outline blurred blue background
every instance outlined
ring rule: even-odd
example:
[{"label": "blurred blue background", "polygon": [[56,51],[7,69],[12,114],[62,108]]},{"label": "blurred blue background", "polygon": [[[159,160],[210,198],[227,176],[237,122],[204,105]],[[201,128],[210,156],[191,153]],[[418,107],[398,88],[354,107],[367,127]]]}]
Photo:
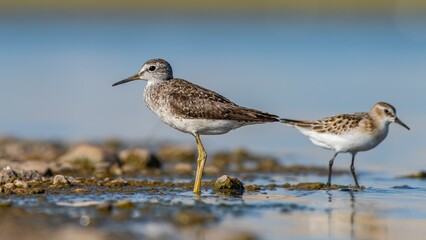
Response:
[{"label": "blurred blue background", "polygon": [[[0,20],[0,110],[0,134],[36,139],[95,140],[115,138],[155,142],[170,141],[182,144],[195,144],[192,136],[183,134],[165,125],[144,106],[142,94],[145,83],[141,81],[112,88],[111,84],[137,72],[142,64],[150,58],[163,58],[171,63],[175,76],[214,90],[241,105],[296,119],[316,119],[335,114],[366,111],[377,101],[386,101],[395,106],[399,116],[413,130],[407,131],[397,125],[392,126],[388,138],[376,149],[358,155],[357,164],[359,170],[385,171],[400,174],[425,168],[426,141],[426,18],[424,4],[414,1],[381,1],[371,7],[366,1],[342,3],[336,0],[321,6],[321,1],[281,2],[270,1],[245,6],[241,9],[238,5],[226,6],[226,2],[219,2],[219,6],[198,6],[194,7],[154,5],[144,6],[144,2],[130,1],[133,5],[117,8],[108,0],[109,5],[97,8],[98,0],[91,5],[46,5],[39,6],[3,5]],[[267,154],[274,154],[289,162],[325,164],[333,153],[315,146],[295,130],[278,123],[245,127],[221,136],[205,136],[203,140],[208,152],[239,147]],[[350,156],[341,155],[335,164],[340,167],[349,167]]]}]

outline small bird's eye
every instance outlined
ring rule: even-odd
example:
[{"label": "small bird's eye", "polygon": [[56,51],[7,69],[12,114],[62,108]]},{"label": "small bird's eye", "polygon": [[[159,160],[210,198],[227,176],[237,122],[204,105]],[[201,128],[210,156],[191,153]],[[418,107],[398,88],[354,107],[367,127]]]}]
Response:
[{"label": "small bird's eye", "polygon": [[149,71],[153,71],[157,68],[154,66],[150,66],[149,69]]},{"label": "small bird's eye", "polygon": [[385,109],[384,111],[387,115],[389,113],[388,109]]}]

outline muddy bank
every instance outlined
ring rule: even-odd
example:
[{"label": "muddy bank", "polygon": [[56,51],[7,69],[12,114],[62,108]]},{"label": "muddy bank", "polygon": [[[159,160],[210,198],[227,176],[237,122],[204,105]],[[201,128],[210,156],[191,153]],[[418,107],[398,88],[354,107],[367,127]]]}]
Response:
[{"label": "muddy bank", "polygon": [[[62,175],[56,175],[51,177],[41,176],[38,172],[33,170],[23,171],[16,172],[8,166],[0,171],[0,194],[5,195],[59,194],[90,194],[123,193],[127,194],[138,193],[145,193],[168,194],[171,192],[181,192],[190,191],[193,187],[193,181],[181,182],[183,181],[151,180],[124,179],[120,177],[117,178],[77,177]],[[294,184],[289,183],[279,184],[272,183],[264,185],[252,184],[248,184],[244,185],[242,181],[235,177],[230,177],[224,175],[215,180],[202,182],[202,187],[204,191],[208,191],[220,193],[230,193],[233,195],[242,195],[245,190],[252,192],[257,192],[279,188],[284,188],[292,190],[321,190],[326,189],[325,184],[320,182],[305,182]],[[338,185],[332,185],[332,189],[339,189],[348,188],[348,186]]]},{"label": "muddy bank", "polygon": [[[42,141],[34,141],[4,137],[0,140],[0,193],[5,195],[54,194],[70,193],[75,194],[95,194],[117,192],[133,193],[138,192],[154,192],[167,194],[163,192],[179,192],[191,190],[193,186],[193,178],[196,165],[196,150],[191,146],[164,145],[152,150],[133,144],[132,146],[116,140],[99,143],[85,143],[71,144],[62,142]],[[324,175],[329,171],[326,167],[321,167],[298,165],[285,165],[285,159],[278,159],[273,156],[259,155],[243,149],[236,149],[233,151],[212,153],[207,162],[204,174],[206,180],[202,184],[204,191],[212,191],[240,195],[245,191],[258,192],[280,188],[285,188],[293,190],[320,190],[325,188],[324,183],[291,183],[277,184],[273,183],[262,185],[243,183],[257,178],[261,175],[278,174],[285,176],[292,176],[313,174]],[[333,185],[331,189],[342,189],[348,186]],[[238,178],[221,178],[224,173]],[[333,174],[338,175],[347,171],[335,170]],[[178,181],[174,179],[187,179],[184,181]]]},{"label": "muddy bank", "polygon": [[[115,140],[111,140],[103,142],[81,143],[71,143],[48,141],[36,141],[5,137],[1,137],[0,142],[0,168],[10,167],[16,171],[36,170],[41,176],[48,177],[59,174],[77,177],[83,176],[110,177],[124,176],[128,177],[147,176],[192,176],[195,170],[197,154],[194,146],[187,146],[165,145],[152,150],[138,144],[128,144]],[[236,149],[228,152],[218,152],[209,154],[204,173],[207,176],[217,177],[223,174],[258,173],[307,174],[314,174],[325,175],[328,171],[326,167],[322,167],[298,165],[287,165],[285,159],[279,159],[273,156],[259,155],[243,149]],[[333,173],[338,174],[345,172],[336,169]]]}]

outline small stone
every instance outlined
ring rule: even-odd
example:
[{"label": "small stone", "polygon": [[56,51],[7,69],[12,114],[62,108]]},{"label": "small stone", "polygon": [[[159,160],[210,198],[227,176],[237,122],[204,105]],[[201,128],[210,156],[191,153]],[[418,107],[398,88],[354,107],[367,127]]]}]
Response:
[{"label": "small stone", "polygon": [[258,185],[254,184],[250,184],[248,185],[244,185],[245,190],[250,191],[254,191],[256,192],[261,190],[261,189]]},{"label": "small stone", "polygon": [[111,181],[110,180],[109,186],[118,187],[124,186],[127,185],[127,181],[126,181],[122,178],[118,178],[116,179],[115,179]]},{"label": "small stone", "polygon": [[23,188],[26,189],[28,188],[28,183],[24,181],[20,180],[15,180],[14,183],[15,186],[19,188]]},{"label": "small stone", "polygon": [[7,189],[12,189],[16,186],[12,183],[6,183],[5,185],[4,183],[4,188]]},{"label": "small stone", "polygon": [[28,186],[31,187],[36,187],[41,185],[41,181],[31,180],[27,182]]},{"label": "small stone", "polygon": [[8,183],[12,182],[18,177],[15,171],[14,171],[8,166],[4,168],[0,171],[0,184]]},{"label": "small stone", "polygon": [[81,181],[76,179],[77,178],[75,178],[71,176],[67,176],[66,178],[71,185],[76,185],[81,183]]},{"label": "small stone", "polygon": [[28,181],[31,180],[35,180],[37,181],[41,180],[41,176],[37,170],[22,170],[17,173],[19,174],[17,174],[20,179]]},{"label": "small stone", "polygon": [[53,185],[71,185],[71,184],[65,176],[61,175],[56,175],[53,180]]},{"label": "small stone", "polygon": [[216,192],[229,192],[238,193],[242,194],[244,192],[244,188],[243,184],[238,178],[234,177],[230,177],[226,175],[224,175],[219,178],[216,181],[213,188]]}]

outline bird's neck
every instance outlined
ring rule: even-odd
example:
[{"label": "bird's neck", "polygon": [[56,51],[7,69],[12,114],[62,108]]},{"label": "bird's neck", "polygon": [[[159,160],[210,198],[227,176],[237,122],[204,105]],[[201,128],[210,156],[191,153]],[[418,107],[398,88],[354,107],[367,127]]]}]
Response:
[{"label": "bird's neck", "polygon": [[150,79],[147,81],[147,85],[151,85],[163,82],[164,81],[166,80],[156,79]]},{"label": "bird's neck", "polygon": [[381,132],[386,131],[387,131],[389,126],[390,122],[386,120],[385,119],[381,112],[377,111],[371,111],[370,114],[371,117],[374,122],[374,124],[377,128],[377,130]]}]

